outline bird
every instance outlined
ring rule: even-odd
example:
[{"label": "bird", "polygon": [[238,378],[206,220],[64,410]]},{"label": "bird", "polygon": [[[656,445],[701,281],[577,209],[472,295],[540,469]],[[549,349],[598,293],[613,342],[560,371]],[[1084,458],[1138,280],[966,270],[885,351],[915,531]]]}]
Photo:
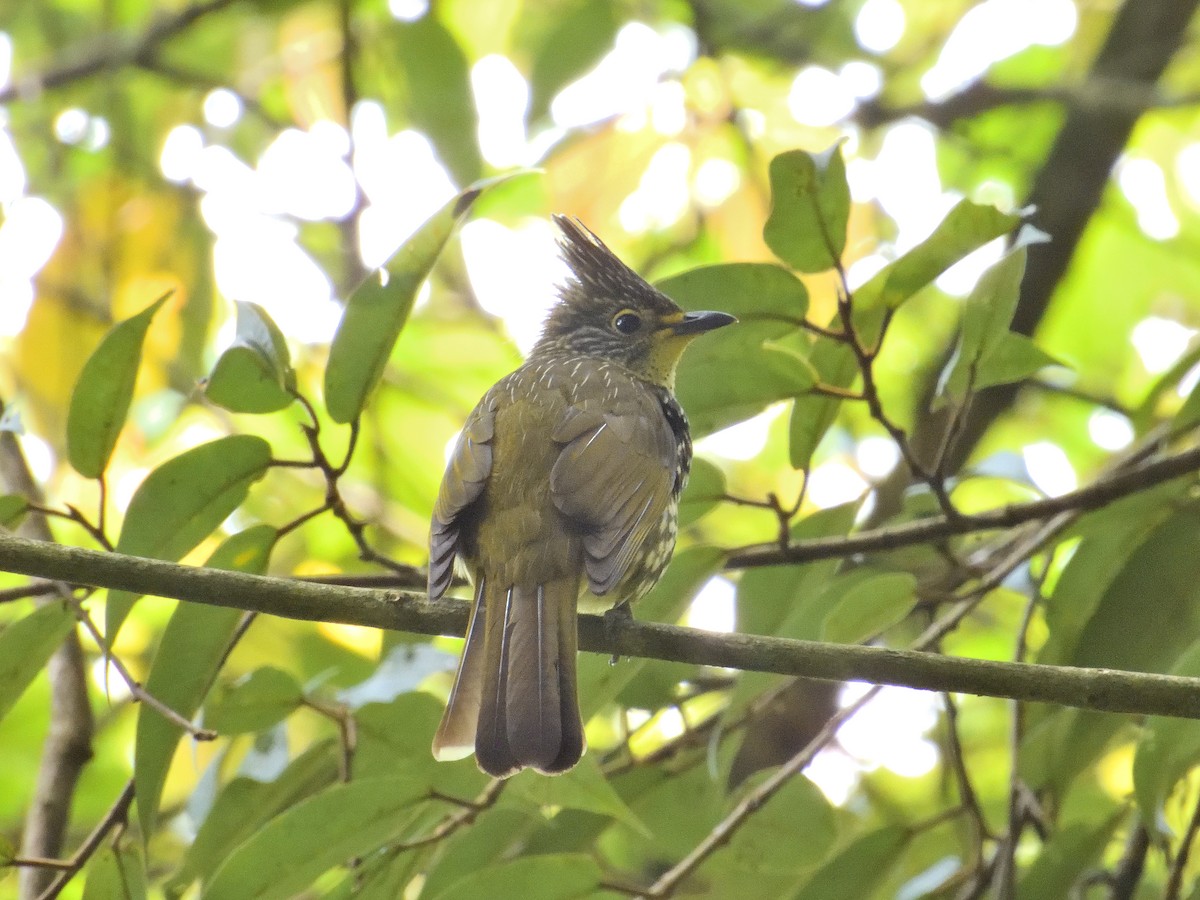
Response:
[{"label": "bird", "polygon": [[507,777],[529,767],[545,775],[573,769],[587,748],[576,688],[577,610],[581,597],[590,594],[615,606],[635,602],[657,582],[671,557],[676,539],[678,502],[689,475],[692,448],[687,419],[674,394],[675,368],[685,348],[697,336],[737,321],[722,311],[687,312],[628,267],[579,220],[555,214],[561,254],[569,272],[527,361],[488,390],[468,417],[454,447],[437,496],[431,521],[428,595],[433,601],[445,595],[460,560],[475,588],[460,666],[431,749],[438,760],[462,759],[474,752],[479,769],[492,776]]}]

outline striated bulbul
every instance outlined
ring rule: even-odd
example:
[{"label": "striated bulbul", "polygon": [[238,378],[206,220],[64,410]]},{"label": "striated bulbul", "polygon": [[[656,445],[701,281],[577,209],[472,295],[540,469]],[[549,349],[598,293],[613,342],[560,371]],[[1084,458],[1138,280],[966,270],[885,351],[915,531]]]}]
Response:
[{"label": "striated bulbul", "polygon": [[474,585],[474,605],[454,686],[432,748],[437,759],[457,759],[474,752],[481,770],[503,778],[529,766],[543,773],[561,773],[576,765],[586,747],[576,691],[577,603],[585,592],[619,603],[637,600],[655,584],[669,561],[676,539],[678,501],[688,476],[692,452],[687,420],[674,395],[675,369],[683,351],[695,336],[736,321],[724,312],[686,312],[630,269],[578,221],[557,215],[562,253],[571,272],[526,363],[491,388],[469,416],[445,472],[432,518],[428,592],[433,600],[443,595],[451,580],[456,556],[462,560]]}]

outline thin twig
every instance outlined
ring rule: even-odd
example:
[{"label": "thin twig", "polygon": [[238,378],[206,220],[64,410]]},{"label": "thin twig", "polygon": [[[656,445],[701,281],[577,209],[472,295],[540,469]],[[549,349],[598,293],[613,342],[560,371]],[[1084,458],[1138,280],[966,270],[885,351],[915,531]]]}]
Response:
[{"label": "thin twig", "polygon": [[793,542],[785,550],[773,544],[754,545],[731,552],[725,568],[738,569],[845,557],[860,553],[881,552],[981,531],[1006,529],[1017,525],[1051,518],[1060,514],[1095,510],[1124,497],[1200,470],[1200,447],[1193,447],[1175,454],[1141,462],[1113,472],[1082,488],[1054,497],[1007,505],[993,510],[950,518],[944,515],[931,516],[911,522],[869,530],[846,536]]},{"label": "thin twig", "polygon": [[950,693],[944,692],[942,696],[945,712],[947,761],[956,783],[960,801],[971,829],[972,865],[978,865],[983,857],[983,843],[991,834],[976,792],[971,782],[959,731],[957,704]]},{"label": "thin twig", "polygon": [[69,866],[38,896],[38,900],[53,900],[92,856],[112,829],[125,821],[134,796],[134,781],[130,779],[113,805],[69,860]]},{"label": "thin twig", "polygon": [[112,650],[103,635],[81,603],[75,600],[74,609],[77,620],[82,624],[102,651],[105,657],[118,673],[135,699],[153,709],[173,724],[182,729],[196,740],[207,741],[215,740],[217,736],[216,732],[198,727],[147,691]]},{"label": "thin twig", "polygon": [[1191,847],[1200,829],[1200,799],[1198,799],[1186,830],[1181,840],[1179,848],[1171,864],[1168,880],[1163,896],[1164,900],[1176,900],[1180,896],[1183,874],[1189,858]]},{"label": "thin twig", "polygon": [[868,690],[863,696],[834,715],[811,741],[739,802],[730,813],[720,822],[678,863],[658,878],[641,896],[648,898],[669,898],[699,866],[733,838],[734,834],[794,776],[803,770],[834,736],[838,728],[879,693],[880,688],[875,687]]},{"label": "thin twig", "polygon": [[357,724],[352,710],[345,705],[329,703],[310,697],[304,697],[303,704],[333,722],[338,729],[340,746],[339,769],[339,780],[344,783],[349,783],[353,775],[353,763],[357,745]]},{"label": "thin twig", "polygon": [[[1021,745],[1024,735],[1024,706],[1019,702],[1013,702],[1009,741],[1011,762],[1010,767],[1007,816],[1007,831],[998,846],[993,870],[996,877],[996,895],[999,900],[1010,900],[1015,889],[1015,878],[1016,872],[1015,853],[1025,819],[1021,800],[1023,795],[1018,763]],[[1027,649],[1028,631],[1040,596],[1033,592],[1026,603],[1017,634],[1017,640],[1013,655],[1014,662],[1023,663]]]},{"label": "thin twig", "polygon": [[395,844],[390,848],[390,852],[397,854],[442,841],[460,829],[473,823],[480,814],[493,806],[499,798],[507,782],[503,779],[493,779],[474,801],[466,802],[459,800],[453,801],[459,808],[447,816],[427,834],[417,838]]},{"label": "thin twig", "polygon": [[0,590],[0,604],[32,598],[41,597],[56,593],[59,586],[54,582],[42,580],[34,580],[27,584],[11,588]]}]

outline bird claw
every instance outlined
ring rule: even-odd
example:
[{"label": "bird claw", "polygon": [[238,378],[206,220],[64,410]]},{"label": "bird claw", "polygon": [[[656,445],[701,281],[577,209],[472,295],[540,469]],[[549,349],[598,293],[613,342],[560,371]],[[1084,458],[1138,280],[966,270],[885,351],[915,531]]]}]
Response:
[{"label": "bird claw", "polygon": [[[606,631],[611,635],[615,627],[622,626],[634,621],[629,601],[622,601],[605,611],[603,615]],[[619,654],[615,653],[610,658],[610,665],[616,666],[620,659]]]}]

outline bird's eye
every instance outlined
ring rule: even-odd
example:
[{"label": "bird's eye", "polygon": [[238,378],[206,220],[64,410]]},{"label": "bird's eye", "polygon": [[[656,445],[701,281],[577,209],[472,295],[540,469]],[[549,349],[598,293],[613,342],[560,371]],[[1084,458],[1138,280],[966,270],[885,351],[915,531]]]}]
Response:
[{"label": "bird's eye", "polygon": [[626,309],[619,312],[613,317],[612,326],[615,330],[624,335],[631,335],[637,332],[640,328],[642,324],[642,320],[640,316],[634,312]]}]

